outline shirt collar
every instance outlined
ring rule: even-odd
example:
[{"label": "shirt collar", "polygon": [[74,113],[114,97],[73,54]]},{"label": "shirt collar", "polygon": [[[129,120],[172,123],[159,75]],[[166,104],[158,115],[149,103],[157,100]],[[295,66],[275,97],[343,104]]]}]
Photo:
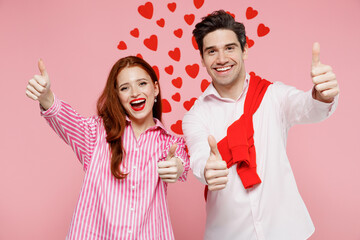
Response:
[{"label": "shirt collar", "polygon": [[[155,119],[154,117],[155,125],[145,130],[147,131],[152,130],[159,129],[163,131],[168,134],[170,134],[166,129],[162,123],[161,122],[161,121],[156,118]],[[131,121],[129,117],[127,115],[126,118],[126,124],[129,125],[131,124]]]},{"label": "shirt collar", "polygon": [[[202,95],[204,98],[212,96],[219,99],[219,100],[226,101],[233,101],[232,99],[226,98],[221,97],[215,88],[212,83],[211,83],[208,88],[204,91],[203,95]],[[239,96],[237,100],[238,101],[247,91],[247,89],[249,84],[250,78],[250,76],[247,72],[246,75],[245,80],[242,93]]]}]

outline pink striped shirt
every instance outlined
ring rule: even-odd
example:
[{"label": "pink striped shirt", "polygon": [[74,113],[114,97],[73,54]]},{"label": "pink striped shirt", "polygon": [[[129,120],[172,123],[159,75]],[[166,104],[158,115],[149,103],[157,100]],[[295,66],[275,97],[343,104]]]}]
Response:
[{"label": "pink striped shirt", "polygon": [[169,147],[174,143],[179,144],[175,155],[183,160],[184,172],[178,180],[185,181],[189,167],[189,161],[183,138],[172,136],[156,118],[156,126],[147,129],[136,139],[131,126],[131,122],[128,119],[123,136],[123,147],[126,153],[120,170],[130,173],[125,179],[120,180],[113,177],[110,168],[110,150],[106,138],[106,133],[102,120],[99,116],[84,118],[77,113],[67,104],[55,97],[53,106],[46,111],[41,113],[53,129],[73,150],[82,164],[85,172],[85,176],[78,202],[74,212],[67,239],[174,239],[173,233],[166,200],[166,194],[167,184],[160,179],[157,170],[157,162],[166,158]]}]

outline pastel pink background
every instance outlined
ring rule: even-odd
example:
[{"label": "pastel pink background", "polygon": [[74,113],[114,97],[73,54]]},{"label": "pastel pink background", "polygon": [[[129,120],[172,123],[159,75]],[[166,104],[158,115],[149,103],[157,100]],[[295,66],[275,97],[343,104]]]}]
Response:
[{"label": "pastel pink background", "polygon": [[[57,95],[68,102],[84,116],[95,115],[95,103],[104,86],[109,69],[117,59],[126,55],[141,53],[151,64],[159,67],[163,98],[168,99],[172,107],[172,112],[164,114],[164,123],[169,128],[186,113],[183,102],[201,94],[200,85],[202,79],[209,79],[203,67],[196,79],[189,78],[184,69],[185,65],[197,63],[201,66],[199,54],[191,45],[191,34],[194,24],[190,26],[184,21],[183,15],[193,13],[197,22],[203,16],[217,9],[223,8],[235,14],[238,21],[244,21],[249,37],[256,42],[249,52],[246,68],[271,81],[281,81],[304,90],[310,89],[313,85],[309,76],[312,42],[319,41],[321,45],[321,61],[332,66],[340,84],[341,94],[338,108],[334,115],[325,122],[311,125],[296,126],[289,132],[288,153],[300,191],[314,222],[316,230],[311,240],[360,239],[360,169],[360,147],[359,142],[360,126],[359,95],[360,83],[359,73],[360,37],[360,0],[310,0],[296,1],[238,0],[206,1],[200,9],[195,8],[192,0],[152,1],[155,9],[151,20],[141,17],[136,9],[147,0],[127,1],[123,0],[87,1],[4,0],[0,0],[0,73],[1,85],[0,102],[1,106],[0,143],[0,239],[65,239],[84,176],[81,166],[70,148],[61,141],[40,116],[38,105],[25,96],[25,88],[28,80],[37,72],[37,59],[43,58],[51,78],[52,88]],[[202,239],[205,217],[205,203],[203,199],[203,186],[190,174],[187,182],[169,186],[168,200],[176,239]],[[155,33],[160,38],[157,52],[147,49],[142,41]],[[261,22],[270,28],[270,33],[262,38],[257,36],[256,29]],[[181,60],[177,63],[166,54],[176,47],[181,48]],[[245,11],[249,6],[260,12],[253,20],[245,19]],[[179,90],[171,84],[171,80],[179,76],[183,77],[183,85]],[[126,42],[128,49],[123,51],[116,49],[120,40]],[[173,31],[181,27],[184,32],[182,38],[175,37]],[[136,27],[140,30],[139,38],[132,37],[129,32]],[[170,64],[174,65],[174,72],[171,76],[163,71]],[[181,95],[181,102],[175,102],[170,97],[178,91]],[[176,1],[177,7],[173,13],[168,10],[167,4]],[[165,25],[162,29],[155,22],[161,18],[165,18]]]}]

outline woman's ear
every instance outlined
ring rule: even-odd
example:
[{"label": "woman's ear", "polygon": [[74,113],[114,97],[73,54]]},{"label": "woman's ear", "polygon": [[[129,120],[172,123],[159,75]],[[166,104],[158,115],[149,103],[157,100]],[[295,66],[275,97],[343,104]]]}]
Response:
[{"label": "woman's ear", "polygon": [[154,84],[154,92],[155,98],[158,96],[159,92],[159,85],[157,80]]}]

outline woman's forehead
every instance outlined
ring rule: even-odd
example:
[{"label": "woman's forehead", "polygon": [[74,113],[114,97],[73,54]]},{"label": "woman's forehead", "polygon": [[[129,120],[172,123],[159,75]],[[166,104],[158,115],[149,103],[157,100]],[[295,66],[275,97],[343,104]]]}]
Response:
[{"label": "woman's forehead", "polygon": [[147,80],[151,80],[151,78],[147,72],[142,68],[137,66],[132,66],[130,67],[126,67],[120,71],[117,77],[117,79],[118,83],[122,83],[129,82],[137,81],[143,79]]}]

